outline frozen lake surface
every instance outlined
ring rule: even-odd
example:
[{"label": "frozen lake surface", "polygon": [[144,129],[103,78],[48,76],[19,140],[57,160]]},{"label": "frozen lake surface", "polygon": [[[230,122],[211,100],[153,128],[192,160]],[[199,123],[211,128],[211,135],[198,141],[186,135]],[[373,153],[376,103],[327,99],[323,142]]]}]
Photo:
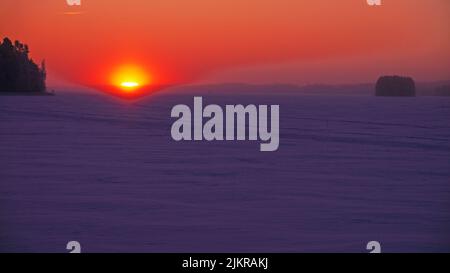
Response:
[{"label": "frozen lake surface", "polygon": [[278,152],[259,152],[259,142],[176,142],[171,139],[170,128],[173,121],[170,117],[171,106],[182,103],[192,105],[193,95],[160,95],[133,102],[119,100],[100,95],[62,94],[52,97],[0,97],[0,251],[65,252],[67,241],[78,240],[84,252],[327,252],[366,252],[367,241],[380,241],[384,252],[450,251],[450,97],[385,98],[364,96],[299,96],[213,95],[203,96],[204,104],[280,104],[280,147]]}]

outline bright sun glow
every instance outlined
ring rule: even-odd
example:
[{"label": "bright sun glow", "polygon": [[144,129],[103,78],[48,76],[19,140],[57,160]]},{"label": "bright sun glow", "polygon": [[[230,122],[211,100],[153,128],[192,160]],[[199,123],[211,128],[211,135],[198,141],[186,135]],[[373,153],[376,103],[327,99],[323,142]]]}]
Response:
[{"label": "bright sun glow", "polygon": [[140,67],[133,65],[125,65],[127,66],[122,66],[115,71],[112,75],[111,80],[113,85],[118,87],[124,91],[127,92],[133,91],[143,86],[148,85],[152,82],[147,72]]},{"label": "bright sun glow", "polygon": [[121,85],[123,87],[130,88],[134,87],[138,87],[139,85],[139,83],[135,82],[122,82]]}]

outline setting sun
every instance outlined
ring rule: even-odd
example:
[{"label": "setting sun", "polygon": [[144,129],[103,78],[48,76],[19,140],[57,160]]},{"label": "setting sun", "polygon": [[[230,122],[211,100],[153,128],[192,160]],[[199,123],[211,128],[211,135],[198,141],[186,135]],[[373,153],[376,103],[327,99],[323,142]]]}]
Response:
[{"label": "setting sun", "polygon": [[127,65],[119,68],[114,72],[111,79],[113,85],[119,87],[125,91],[131,91],[143,86],[148,85],[151,83],[150,77],[149,77],[148,73],[141,68],[137,66],[133,65]]},{"label": "setting sun", "polygon": [[134,88],[135,88],[139,87],[139,83],[135,82],[122,82],[120,85],[121,87],[129,89]]},{"label": "setting sun", "polygon": [[92,85],[92,87],[115,96],[127,99],[133,99],[142,97],[174,85],[167,84],[161,80],[161,71],[149,66],[148,64],[136,62],[123,62],[119,61],[111,64],[111,68],[103,70],[100,79],[104,84],[98,85]]}]

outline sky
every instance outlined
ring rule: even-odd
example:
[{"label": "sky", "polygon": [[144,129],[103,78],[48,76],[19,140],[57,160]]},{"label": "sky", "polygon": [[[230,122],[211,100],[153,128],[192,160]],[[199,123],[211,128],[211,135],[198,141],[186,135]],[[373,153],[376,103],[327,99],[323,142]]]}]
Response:
[{"label": "sky", "polygon": [[49,77],[49,85],[59,83],[73,83],[87,86],[115,84],[121,80],[120,71],[133,71],[137,78],[147,84],[215,83],[228,82],[309,84],[314,83],[350,83],[373,82],[381,75],[390,74],[409,75],[420,81],[450,80],[450,0],[382,0],[382,6],[369,6],[365,0],[125,0],[82,0],[80,7],[69,7],[65,0],[0,0],[0,37],[6,36],[29,44],[34,60],[46,59]]}]

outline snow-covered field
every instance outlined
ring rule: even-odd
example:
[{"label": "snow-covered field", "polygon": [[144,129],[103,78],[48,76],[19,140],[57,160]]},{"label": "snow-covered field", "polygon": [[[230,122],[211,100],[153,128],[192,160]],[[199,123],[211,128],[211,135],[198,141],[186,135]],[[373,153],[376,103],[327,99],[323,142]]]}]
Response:
[{"label": "snow-covered field", "polygon": [[216,95],[204,96],[204,104],[280,104],[280,149],[276,152],[263,153],[259,151],[259,142],[173,142],[170,135],[170,109],[178,103],[192,104],[192,95],[160,95],[133,102],[119,100],[100,95],[62,93],[52,97],[0,97],[0,251],[65,252],[68,240],[80,241],[83,252],[114,251],[167,252],[283,252],[323,251],[366,252],[366,243],[373,240],[380,241],[383,252],[412,251],[450,251],[450,97],[385,98],[365,96],[296,96]]}]

